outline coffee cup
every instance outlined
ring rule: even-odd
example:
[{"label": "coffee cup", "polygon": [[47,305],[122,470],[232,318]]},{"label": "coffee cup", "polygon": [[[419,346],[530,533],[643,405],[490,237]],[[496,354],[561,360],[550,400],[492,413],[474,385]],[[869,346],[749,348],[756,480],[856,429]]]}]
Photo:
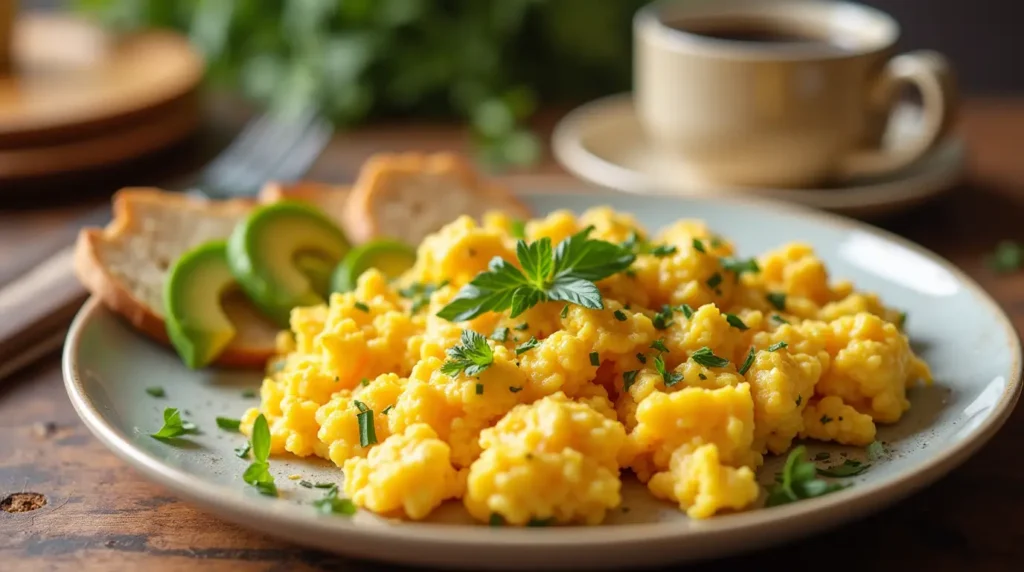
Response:
[{"label": "coffee cup", "polygon": [[[638,120],[657,152],[667,154],[679,172],[696,183],[801,188],[854,177],[884,175],[915,162],[939,143],[952,125],[957,97],[954,78],[947,60],[938,52],[923,50],[894,55],[900,32],[897,22],[884,12],[859,4],[829,0],[659,0],[640,9],[634,18],[634,104]],[[919,130],[896,145],[886,145],[883,126],[908,85],[920,93]]]}]

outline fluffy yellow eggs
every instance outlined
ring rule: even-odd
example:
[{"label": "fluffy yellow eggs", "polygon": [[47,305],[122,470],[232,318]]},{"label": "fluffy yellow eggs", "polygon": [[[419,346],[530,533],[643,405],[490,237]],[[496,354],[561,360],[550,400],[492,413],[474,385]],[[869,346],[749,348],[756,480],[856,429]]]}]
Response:
[{"label": "fluffy yellow eggs", "polygon": [[[447,500],[458,498],[478,521],[521,526],[532,524],[599,524],[621,501],[621,479],[631,472],[655,494],[697,519],[754,506],[761,493],[754,474],[767,454],[785,454],[799,437],[865,447],[875,439],[876,423],[896,423],[908,408],[907,386],[932,380],[928,367],[913,352],[901,329],[902,315],[847,282],[833,282],[809,245],[789,244],[750,260],[738,259],[731,244],[700,221],[682,220],[652,237],[629,215],[600,206],[578,216],[563,210],[525,224],[527,242],[549,237],[554,244],[591,225],[590,239],[648,244],[628,269],[596,282],[603,298],[603,310],[559,302],[541,302],[513,319],[508,312],[489,312],[456,324],[435,315],[496,256],[517,264],[512,222],[498,212],[485,216],[481,225],[464,216],[422,241],[415,266],[393,284],[374,269],[362,275],[354,292],[333,295],[328,306],[297,308],[261,390],[261,405],[246,412],[241,428],[247,435],[260,412],[269,420],[273,453],[324,457],[345,471],[344,493],[359,506],[387,516],[422,519]],[[490,362],[480,371],[445,369],[452,349],[464,343],[467,330],[483,335]],[[429,304],[415,298],[428,285]]]}]

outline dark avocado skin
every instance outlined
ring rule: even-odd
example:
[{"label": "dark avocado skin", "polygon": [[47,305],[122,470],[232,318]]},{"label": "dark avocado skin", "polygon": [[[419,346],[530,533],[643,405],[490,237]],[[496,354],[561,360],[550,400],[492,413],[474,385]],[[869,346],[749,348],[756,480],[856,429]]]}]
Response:
[{"label": "dark avocado skin", "polygon": [[[318,209],[307,204],[294,201],[283,201],[259,207],[235,228],[227,243],[227,258],[232,273],[245,293],[264,314],[282,328],[288,326],[291,310],[295,307],[322,304],[325,300],[327,279],[324,275],[340,261],[350,249],[350,242],[338,226]],[[270,259],[264,250],[266,243],[287,250],[291,266],[283,268]],[[294,278],[297,273],[304,287],[297,290],[288,286],[284,277]],[[300,264],[299,257],[310,257]]]}]

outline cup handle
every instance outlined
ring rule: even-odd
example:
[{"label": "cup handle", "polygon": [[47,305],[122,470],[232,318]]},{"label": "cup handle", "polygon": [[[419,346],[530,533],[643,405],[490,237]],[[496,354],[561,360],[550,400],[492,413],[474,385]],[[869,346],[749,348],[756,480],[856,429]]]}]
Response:
[{"label": "cup handle", "polygon": [[871,104],[892,109],[899,88],[909,84],[916,87],[921,93],[923,126],[920,135],[894,149],[880,148],[857,151],[845,158],[839,166],[840,177],[849,177],[879,175],[904,167],[919,159],[936,146],[952,125],[955,113],[957,94],[955,79],[949,62],[942,54],[928,49],[901,54],[888,61],[882,71],[881,76],[871,94]]}]

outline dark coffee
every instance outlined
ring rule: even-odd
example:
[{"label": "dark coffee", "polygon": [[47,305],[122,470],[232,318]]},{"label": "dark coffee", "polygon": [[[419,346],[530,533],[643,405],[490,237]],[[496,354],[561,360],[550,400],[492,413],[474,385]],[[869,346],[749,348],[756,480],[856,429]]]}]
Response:
[{"label": "dark coffee", "polygon": [[753,44],[784,44],[814,46],[837,49],[844,49],[849,43],[836,38],[810,35],[778,27],[768,22],[720,22],[695,24],[689,23],[669,26],[677,30],[713,39],[734,42]]}]

